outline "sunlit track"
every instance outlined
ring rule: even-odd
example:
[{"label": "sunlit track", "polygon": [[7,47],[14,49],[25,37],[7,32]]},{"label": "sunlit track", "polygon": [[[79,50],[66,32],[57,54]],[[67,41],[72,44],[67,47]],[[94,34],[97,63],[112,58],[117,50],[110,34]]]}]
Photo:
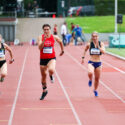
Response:
[{"label": "sunlit track", "polygon": [[23,74],[24,69],[27,56],[29,48],[28,50],[28,47],[25,53],[24,62],[23,63],[21,72],[20,77],[19,79],[17,88],[14,100],[11,111],[10,116],[8,123],[8,125],[12,125],[12,122],[13,118],[16,105],[16,104],[18,97],[20,87]]},{"label": "sunlit track", "polygon": [[[101,79],[100,82],[106,89],[107,89],[116,97],[122,102],[125,103],[125,101],[115,92],[110,88],[103,82],[102,81]],[[67,50],[66,53],[71,59],[77,63],[77,65],[78,65],[83,69],[87,71],[87,68],[81,64],[80,65],[79,61],[77,61]]]},{"label": "sunlit track", "polygon": [[[124,117],[125,111],[124,84],[122,84],[122,80],[124,80],[124,74],[117,71],[105,64],[103,66],[102,76],[100,81],[99,92],[99,97],[95,99],[93,92],[93,86],[88,88],[87,65],[88,56],[86,56],[85,65],[81,64],[82,51],[77,51],[78,47],[83,47],[81,46],[66,46],[64,49],[64,56],[59,56],[61,51],[59,45],[55,44],[55,50],[57,59],[56,70],[54,76],[56,81],[52,84],[49,78],[49,74],[47,74],[47,82],[48,94],[43,101],[39,100],[40,96],[43,91],[41,85],[41,79],[39,67],[39,51],[37,46],[12,46],[12,50],[14,51],[15,61],[13,65],[8,65],[8,71],[9,73],[3,84],[2,84],[0,89],[2,93],[0,96],[0,113],[0,125],[101,125],[106,125],[108,120],[109,125],[124,125],[125,123]],[[117,74],[120,74],[121,82],[119,79],[120,86],[116,83],[111,82],[117,79]],[[116,76],[116,79],[114,80],[113,79],[110,75]],[[7,60],[9,60],[9,56],[7,53]]]},{"label": "sunlit track", "polygon": [[123,74],[125,74],[125,71],[123,71],[116,67],[108,63],[103,60],[102,61],[102,62],[111,67]]},{"label": "sunlit track", "polygon": [[82,124],[78,116],[72,103],[67,93],[61,80],[57,72],[58,71],[55,72],[60,85],[65,95],[70,106],[75,117],[77,121],[78,125],[82,125]]}]

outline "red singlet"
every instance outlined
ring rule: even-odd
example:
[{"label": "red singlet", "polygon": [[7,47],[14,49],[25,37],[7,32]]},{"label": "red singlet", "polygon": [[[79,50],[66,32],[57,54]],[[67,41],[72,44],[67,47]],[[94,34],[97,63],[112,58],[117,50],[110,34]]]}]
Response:
[{"label": "red singlet", "polygon": [[[51,33],[51,35],[48,39],[47,37],[44,43],[44,47],[41,49],[40,54],[40,59],[46,59],[55,58],[55,54],[54,45],[55,41],[53,36]],[[43,41],[44,35],[43,33],[42,37],[42,41]]]}]

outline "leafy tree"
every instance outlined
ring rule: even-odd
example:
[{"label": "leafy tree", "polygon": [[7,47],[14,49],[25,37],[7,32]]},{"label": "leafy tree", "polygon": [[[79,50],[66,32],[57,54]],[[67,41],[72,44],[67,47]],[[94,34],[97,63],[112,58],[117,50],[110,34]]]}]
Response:
[{"label": "leafy tree", "polygon": [[32,4],[34,0],[24,0],[24,6],[25,8],[29,5],[27,4],[30,3]]}]

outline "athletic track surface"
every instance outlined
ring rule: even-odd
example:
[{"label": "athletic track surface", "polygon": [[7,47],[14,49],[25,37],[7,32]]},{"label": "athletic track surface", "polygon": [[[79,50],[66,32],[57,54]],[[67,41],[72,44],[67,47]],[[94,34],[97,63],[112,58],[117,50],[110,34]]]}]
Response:
[{"label": "athletic track surface", "polygon": [[[56,71],[54,75],[55,77],[55,83],[51,84],[48,76],[47,78],[48,90],[48,94],[43,101],[39,100],[42,92],[40,71],[39,68],[39,51],[37,46],[24,45],[22,46],[11,46],[14,54],[15,61],[12,65],[8,64],[8,75],[3,83],[0,83],[0,125],[125,125],[125,62],[117,58],[110,56],[106,54],[102,56],[102,60],[103,64],[102,71],[99,88],[98,87],[99,97],[94,97],[93,90],[93,85],[90,89],[88,86],[87,66],[88,58],[87,54],[85,58],[85,63],[83,66],[81,63],[81,59],[83,52],[84,46],[65,46],[65,54],[61,57],[59,56],[60,48],[56,43],[55,47],[57,58]],[[7,61],[9,60],[9,55],[10,54],[6,53]]]}]

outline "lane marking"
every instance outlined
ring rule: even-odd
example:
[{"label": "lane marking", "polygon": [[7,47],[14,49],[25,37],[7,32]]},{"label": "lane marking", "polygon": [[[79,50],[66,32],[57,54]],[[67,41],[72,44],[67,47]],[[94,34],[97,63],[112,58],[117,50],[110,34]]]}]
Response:
[{"label": "lane marking", "polygon": [[121,70],[118,68],[108,63],[103,60],[102,62],[111,67],[123,74],[125,74],[125,72],[122,70]]},{"label": "lane marking", "polygon": [[52,107],[54,108],[50,108],[44,107],[46,108],[21,108],[21,110],[71,110],[71,108],[56,108]]},{"label": "lane marking", "polygon": [[[122,102],[125,103],[125,100],[124,100],[116,93],[109,87],[103,82],[100,80],[100,83],[107,89],[116,97]],[[70,55],[67,51],[65,53],[73,60],[83,69],[86,71],[87,71],[87,68],[76,60],[72,55],[71,57],[71,53]]]},{"label": "lane marking", "polygon": [[24,70],[26,60],[28,53],[29,48],[26,49],[28,50],[26,50],[24,59],[21,72],[19,79],[17,88],[16,93],[12,107],[9,120],[8,125],[12,125],[12,122],[13,118],[16,105],[17,99],[18,99],[19,91],[21,83]]},{"label": "lane marking", "polygon": [[78,125],[82,125],[82,124],[78,116],[72,103],[68,95],[67,91],[66,91],[62,82],[56,70],[55,72],[56,76],[63,91],[70,106],[75,117],[78,124]]},{"label": "lane marking", "polygon": [[53,123],[49,124],[50,125],[79,125],[77,124],[68,124],[70,123],[64,124],[51,124]]},{"label": "lane marking", "polygon": [[0,122],[8,122],[8,120],[0,120]]}]

